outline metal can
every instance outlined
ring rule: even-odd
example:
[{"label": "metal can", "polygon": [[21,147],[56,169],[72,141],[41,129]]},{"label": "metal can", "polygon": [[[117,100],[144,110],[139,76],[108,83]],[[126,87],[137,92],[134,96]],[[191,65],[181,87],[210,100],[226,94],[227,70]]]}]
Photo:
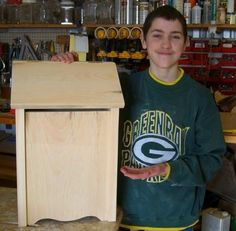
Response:
[{"label": "metal can", "polygon": [[147,16],[149,12],[149,3],[150,2],[141,0],[139,4],[139,24],[143,24],[144,23]]},{"label": "metal can", "polygon": [[139,24],[139,0],[134,0],[133,3],[133,22],[131,23],[135,24]]}]

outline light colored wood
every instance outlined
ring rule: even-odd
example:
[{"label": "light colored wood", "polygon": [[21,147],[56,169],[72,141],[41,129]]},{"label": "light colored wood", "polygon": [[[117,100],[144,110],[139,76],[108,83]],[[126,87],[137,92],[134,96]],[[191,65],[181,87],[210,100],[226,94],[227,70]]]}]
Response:
[{"label": "light colored wood", "polygon": [[234,143],[235,145],[236,141],[236,134],[225,134],[224,137],[226,143]]},{"label": "light colored wood", "polygon": [[17,202],[16,189],[12,188],[0,187],[0,230],[3,231],[118,231],[120,222],[122,218],[122,212],[120,208],[117,209],[117,217],[115,222],[109,222],[99,221],[95,218],[89,217],[91,218],[82,219],[69,222],[61,222],[54,220],[45,219],[38,222],[36,226],[32,226],[17,228]]},{"label": "light colored wood", "polygon": [[118,124],[119,108],[124,107],[124,102],[115,63],[81,63],[64,64],[57,62],[20,61],[13,64],[11,99],[11,107],[16,109],[18,114],[16,122],[18,128],[17,137],[17,151],[18,159],[17,164],[18,184],[19,226],[32,225],[39,220],[47,218],[63,221],[69,221],[88,216],[94,216],[103,221],[116,221],[116,196],[117,178]]},{"label": "light colored wood", "polygon": [[222,126],[224,133],[225,142],[228,143],[236,143],[236,114],[234,113],[226,112],[222,112],[220,113]]},{"label": "light colored wood", "polygon": [[116,215],[117,153],[118,108],[113,110],[95,111],[49,112],[26,112],[26,138],[27,142],[26,146],[27,180],[27,204],[28,224],[33,224],[40,219],[45,218],[51,218],[62,221],[73,220],[88,216],[94,216],[104,221],[116,221]]},{"label": "light colored wood", "polygon": [[17,61],[13,63],[12,77],[11,102],[12,108],[37,109],[46,109],[51,108],[60,109],[95,108],[112,108],[123,107],[124,103],[115,63],[100,63],[76,62],[69,64],[62,64],[61,62],[41,61]]},{"label": "light colored wood", "polygon": [[27,224],[27,213],[26,209],[27,205],[26,194],[26,172],[25,167],[26,169],[25,154],[25,111],[22,109],[17,109],[16,112],[16,147],[17,153],[16,151],[17,171],[17,184],[18,212],[18,225],[21,226],[26,226]]}]

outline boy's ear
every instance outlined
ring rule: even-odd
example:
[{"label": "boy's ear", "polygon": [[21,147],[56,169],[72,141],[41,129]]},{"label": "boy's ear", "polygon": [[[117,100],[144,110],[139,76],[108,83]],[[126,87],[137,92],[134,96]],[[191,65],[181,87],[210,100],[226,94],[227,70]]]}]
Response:
[{"label": "boy's ear", "polygon": [[189,36],[187,36],[185,44],[185,48],[190,46],[190,40]]},{"label": "boy's ear", "polygon": [[141,33],[140,40],[141,40],[142,48],[145,49],[147,48],[146,43],[144,38],[143,33]]}]

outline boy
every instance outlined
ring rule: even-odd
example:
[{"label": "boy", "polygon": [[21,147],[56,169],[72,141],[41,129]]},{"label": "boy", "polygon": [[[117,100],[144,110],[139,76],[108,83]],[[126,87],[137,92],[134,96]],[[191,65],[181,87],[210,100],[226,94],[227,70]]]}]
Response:
[{"label": "boy", "polygon": [[187,27],[184,17],[175,8],[166,5],[158,8],[148,15],[143,26],[143,34],[142,45],[147,51],[150,64],[149,69],[126,78],[121,78],[123,92],[126,105],[120,116],[120,155],[121,173],[119,177],[118,196],[118,201],[123,210],[124,215],[121,227],[133,230],[186,230],[197,223],[203,203],[206,183],[216,172],[221,166],[223,155],[225,151],[225,145],[219,118],[218,110],[208,89],[191,79],[178,65],[178,61],[187,44]]}]

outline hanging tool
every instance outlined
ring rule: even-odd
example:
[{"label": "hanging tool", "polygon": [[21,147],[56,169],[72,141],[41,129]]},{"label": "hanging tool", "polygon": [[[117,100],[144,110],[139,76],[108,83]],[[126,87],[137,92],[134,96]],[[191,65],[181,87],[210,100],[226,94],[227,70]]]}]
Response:
[{"label": "hanging tool", "polygon": [[30,39],[27,35],[24,35],[22,38],[21,43],[21,47],[19,57],[20,60],[40,60],[40,59],[33,46]]}]

